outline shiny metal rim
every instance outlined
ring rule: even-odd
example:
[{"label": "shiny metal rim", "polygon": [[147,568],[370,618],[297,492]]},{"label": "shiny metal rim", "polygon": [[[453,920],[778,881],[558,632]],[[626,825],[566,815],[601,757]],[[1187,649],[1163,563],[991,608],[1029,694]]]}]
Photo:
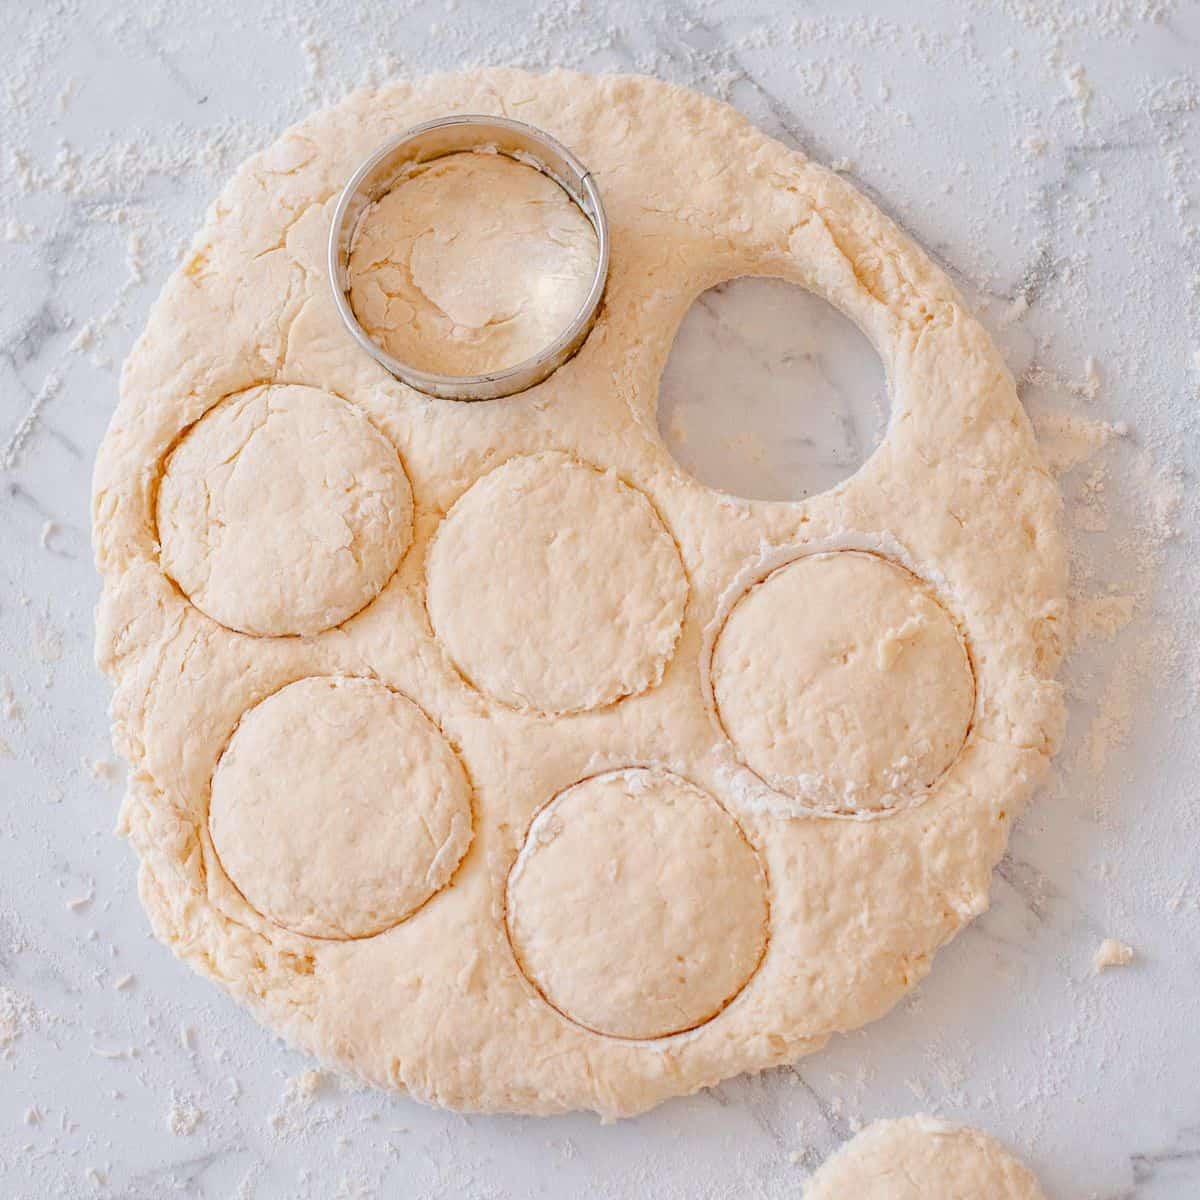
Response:
[{"label": "shiny metal rim", "polygon": [[[444,399],[471,400],[493,399],[521,392],[544,380],[579,351],[594,324],[603,297],[609,266],[609,232],[603,204],[593,176],[571,152],[549,135],[529,125],[504,118],[479,115],[456,115],[417,125],[379,148],[355,171],[340,196],[333,216],[328,249],[328,265],[335,305],[348,330],[360,346],[403,383],[426,394]],[[453,376],[425,372],[393,357],[371,338],[359,322],[349,302],[349,258],[357,228],[367,208],[397,184],[411,166],[456,153],[484,150],[501,153],[538,169],[558,183],[593,225],[598,244],[598,259],[591,287],[580,309],[560,335],[540,353],[513,366],[479,375]]]}]

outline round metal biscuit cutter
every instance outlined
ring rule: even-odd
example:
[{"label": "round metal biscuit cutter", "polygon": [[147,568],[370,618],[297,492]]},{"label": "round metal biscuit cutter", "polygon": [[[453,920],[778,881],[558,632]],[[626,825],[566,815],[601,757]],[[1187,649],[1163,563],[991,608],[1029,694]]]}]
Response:
[{"label": "round metal biscuit cutter", "polygon": [[[335,304],[346,327],[359,344],[400,381],[428,395],[446,399],[483,400],[512,395],[542,382],[576,353],[586,339],[596,319],[605,288],[609,263],[609,232],[604,207],[593,176],[572,153],[547,133],[519,121],[484,115],[454,115],[417,125],[379,148],[355,172],[344,189],[335,208],[329,240],[328,264]],[[478,375],[454,376],[426,372],[394,358],[369,336],[358,320],[349,301],[349,260],[358,225],[367,209],[400,182],[413,167],[448,155],[473,151],[498,152],[537,169],[558,183],[589,221],[597,237],[598,255],[594,278],[585,301],[562,333],[538,354],[512,366]]]}]

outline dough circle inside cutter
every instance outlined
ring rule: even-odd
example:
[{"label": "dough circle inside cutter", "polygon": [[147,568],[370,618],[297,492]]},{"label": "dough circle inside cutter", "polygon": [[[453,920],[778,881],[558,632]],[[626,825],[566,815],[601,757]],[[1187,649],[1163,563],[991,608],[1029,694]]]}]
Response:
[{"label": "dough circle inside cutter", "polygon": [[476,375],[515,366],[550,346],[583,306],[591,287],[598,255],[597,237],[589,220],[560,186],[540,170],[501,154],[463,152],[436,159],[402,179],[364,213],[357,228],[349,260],[350,303],[364,330],[394,358],[426,372],[452,376]]}]

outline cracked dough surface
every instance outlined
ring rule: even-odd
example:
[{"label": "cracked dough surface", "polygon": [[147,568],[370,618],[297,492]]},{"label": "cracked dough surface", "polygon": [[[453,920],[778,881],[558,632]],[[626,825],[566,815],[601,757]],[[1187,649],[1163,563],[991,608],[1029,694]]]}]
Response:
[{"label": "cracked dough surface", "polygon": [[[161,295],[131,355],[93,480],[94,543],[104,588],[97,619],[97,659],[114,680],[113,743],[133,767],[120,825],[140,855],[140,893],[156,934],[290,1040],[363,1079],[461,1110],[630,1114],[736,1074],[791,1061],[884,1013],[929,972],[937,949],[987,906],[992,869],[1061,735],[1059,661],[1067,576],[1058,498],[1005,365],[942,271],[848,182],[765,136],[730,107],[648,78],[486,70],[364,90],[298,124],[239,168]],[[460,404],[422,397],[388,376],[340,326],[325,270],[326,238],[336,196],[356,166],[395,131],[452,112],[512,113],[563,140],[595,174],[611,220],[612,266],[600,319],[579,354],[536,389],[497,402]],[[777,276],[815,291],[860,325],[882,357],[893,392],[890,430],[853,478],[798,503],[744,500],[710,491],[675,466],[656,432],[657,381],[683,313],[708,286],[745,274]],[[802,726],[831,720],[773,660],[817,664],[818,694],[834,700],[861,669],[886,697],[920,687],[907,732],[873,708],[845,726],[844,753]],[[731,742],[717,709],[747,690],[726,656],[737,646],[751,655],[755,712],[781,714],[777,737],[765,719]],[[814,769],[863,786],[860,812],[845,813],[781,785]],[[821,649],[854,616],[860,640],[843,677]],[[527,849],[531,827],[558,796],[562,839]],[[355,711],[343,738],[341,701],[372,695],[392,716]],[[896,805],[868,786],[892,773],[913,783]],[[974,709],[963,740],[963,646],[973,667]],[[241,405],[266,423],[238,455]],[[637,797],[585,780],[659,780]],[[614,966],[613,947],[632,944],[616,983],[591,985]],[[814,554],[840,582],[821,603]],[[471,828],[443,839],[467,804]]]},{"label": "cracked dough surface", "polygon": [[423,370],[450,375],[476,374],[516,365],[547,347],[565,330],[588,296],[598,256],[597,238],[589,221],[556,183],[534,168],[495,153],[461,153],[425,164],[370,207],[358,226],[350,259],[351,304],[361,324],[393,357]]},{"label": "cracked dough surface", "polygon": [[346,620],[374,598],[393,573],[411,538],[412,501],[408,481],[395,449],[356,408],[317,388],[267,385],[228,396],[188,430],[166,460],[158,492],[156,515],[162,567],[199,609],[233,630],[268,636],[315,633]]},{"label": "cracked dough surface", "polygon": [[909,1118],[877,1121],[861,1132],[824,1163],[805,1188],[804,1200],[1045,1200],[1034,1174],[998,1142],[978,1130],[946,1123],[924,1115]]}]

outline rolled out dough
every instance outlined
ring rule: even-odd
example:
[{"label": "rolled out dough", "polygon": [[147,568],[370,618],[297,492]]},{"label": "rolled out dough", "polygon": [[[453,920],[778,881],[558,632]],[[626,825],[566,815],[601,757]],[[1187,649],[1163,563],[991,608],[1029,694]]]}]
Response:
[{"label": "rolled out dough", "polygon": [[[156,304],[123,372],[121,400],[95,466],[93,539],[103,582],[97,658],[114,681],[113,742],[133,767],[120,823],[141,856],[140,892],[156,934],[293,1042],[364,1079],[461,1110],[630,1114],[736,1074],[791,1061],[885,1012],[929,971],[936,950],[987,906],[991,872],[1061,733],[1058,664],[1067,577],[1058,498],[1000,355],[940,269],[848,182],[763,135],[730,107],[648,78],[489,70],[364,90],[295,126],[238,170]],[[612,267],[600,320],[578,355],[537,388],[497,402],[461,404],[422,397],[391,378],[340,325],[326,272],[326,242],[335,198],[356,166],[395,131],[451,112],[516,113],[565,142],[594,172],[611,220]],[[863,469],[835,488],[794,504],[742,500],[711,491],[676,467],[656,433],[657,383],[680,319],[705,288],[740,275],[772,275],[813,290],[861,326],[882,357],[892,388],[891,428]],[[460,326],[509,309],[512,262],[489,249],[487,294],[457,290],[464,259],[428,246],[416,276]]]}]

